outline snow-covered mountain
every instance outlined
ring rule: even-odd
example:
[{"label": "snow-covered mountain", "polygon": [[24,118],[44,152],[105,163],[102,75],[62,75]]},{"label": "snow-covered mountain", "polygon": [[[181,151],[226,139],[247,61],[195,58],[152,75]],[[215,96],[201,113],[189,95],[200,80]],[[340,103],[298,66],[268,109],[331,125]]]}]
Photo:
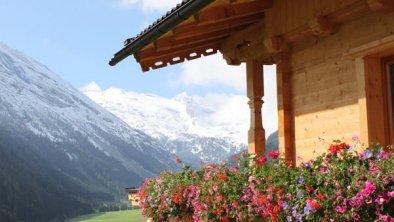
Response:
[{"label": "snow-covered mountain", "polygon": [[[10,212],[22,211],[36,213],[36,218],[30,218],[31,221],[48,221],[59,216],[60,209],[66,209],[60,213],[65,217],[72,212],[79,212],[68,208],[87,209],[96,203],[105,200],[113,200],[124,195],[124,186],[138,186],[144,178],[153,176],[165,169],[172,169],[176,167],[174,161],[176,156],[160,148],[161,142],[138,129],[133,128],[103,108],[93,102],[78,90],[60,78],[45,66],[15,50],[0,42],[0,175],[2,179],[0,183],[0,189],[8,196],[0,198],[0,209],[12,208]],[[30,220],[25,218],[13,218],[17,220]],[[28,204],[22,206],[21,201]],[[42,204],[46,210],[40,209]],[[18,173],[11,173],[18,169]],[[9,216],[12,221],[12,212]],[[15,196],[19,194],[24,197]]]},{"label": "snow-covered mountain", "polygon": [[199,158],[205,162],[215,162],[223,160],[227,157],[246,148],[246,139],[249,120],[249,111],[246,97],[237,95],[215,94],[209,94],[203,97],[199,96],[194,96],[182,93],[170,99],[161,97],[157,95],[132,92],[117,88],[111,88],[103,90],[94,82],[89,84],[81,89],[87,96],[123,120],[131,126],[137,128],[162,141],[163,143],[162,147],[192,162],[190,158]]}]

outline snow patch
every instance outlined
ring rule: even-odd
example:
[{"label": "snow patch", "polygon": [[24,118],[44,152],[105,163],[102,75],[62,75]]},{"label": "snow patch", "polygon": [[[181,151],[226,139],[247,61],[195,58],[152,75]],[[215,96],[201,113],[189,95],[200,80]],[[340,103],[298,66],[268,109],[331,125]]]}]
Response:
[{"label": "snow patch", "polygon": [[101,88],[98,86],[96,82],[92,82],[86,85],[81,88],[81,91],[86,92],[101,92]]}]

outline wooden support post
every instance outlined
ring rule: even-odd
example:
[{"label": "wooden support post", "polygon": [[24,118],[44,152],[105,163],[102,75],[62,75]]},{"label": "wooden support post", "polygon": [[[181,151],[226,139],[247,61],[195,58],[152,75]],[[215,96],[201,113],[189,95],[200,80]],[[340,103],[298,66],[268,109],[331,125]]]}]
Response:
[{"label": "wooden support post", "polygon": [[384,76],[383,65],[381,58],[373,56],[365,56],[364,59],[365,85],[366,106],[367,110],[367,119],[363,121],[367,121],[368,131],[368,142],[372,142],[374,143],[379,142],[384,148],[390,143],[389,139],[390,135],[389,128],[389,123],[387,109],[387,100],[385,91],[387,90],[387,81]]},{"label": "wooden support post", "polygon": [[279,140],[279,146],[280,152],[285,153],[285,158],[286,162],[290,165],[295,166],[296,162],[295,140],[294,123],[294,116],[292,108],[292,92],[290,63],[289,60],[288,55],[284,54],[283,53],[281,61],[277,66],[277,79],[278,119],[279,130],[278,134]]},{"label": "wooden support post", "polygon": [[251,59],[247,61],[247,96],[249,99],[249,104],[251,113],[250,124],[250,128],[248,134],[248,152],[252,154],[265,154],[265,131],[262,125],[262,110],[261,112],[263,102],[262,98],[264,94],[263,64],[259,61]]}]

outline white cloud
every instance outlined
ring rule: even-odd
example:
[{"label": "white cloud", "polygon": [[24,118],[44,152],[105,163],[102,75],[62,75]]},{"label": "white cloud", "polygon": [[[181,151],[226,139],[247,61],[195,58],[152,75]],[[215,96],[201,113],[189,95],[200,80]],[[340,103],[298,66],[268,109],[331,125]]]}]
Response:
[{"label": "white cloud", "polygon": [[[196,86],[208,86],[212,87],[219,86],[227,86],[233,88],[237,94],[246,95],[246,70],[245,65],[237,66],[233,66],[227,65],[224,59],[219,55],[214,55],[194,60],[185,62],[177,79],[171,81],[172,84],[179,84],[187,86],[195,85]],[[277,104],[276,70],[276,66],[264,66],[264,82],[265,94],[263,98],[264,102],[263,107],[263,123],[267,136],[275,131],[278,127]],[[238,118],[244,115],[245,109],[248,105],[237,100],[239,108],[236,109],[233,102],[227,103],[224,107],[223,112],[218,112],[217,118],[220,119],[220,116],[225,116],[224,112],[227,112],[228,114]],[[205,97],[212,99],[218,108],[222,107],[220,101],[227,99],[215,94],[207,94],[211,96]],[[226,106],[232,106],[230,108]],[[249,117],[249,111],[247,115]]]},{"label": "white cloud", "polygon": [[176,4],[181,3],[182,0],[117,0],[120,7],[124,8],[128,8],[136,6],[147,12],[148,11],[166,11],[171,9],[171,8],[176,6]]},{"label": "white cloud", "polygon": [[263,98],[264,102],[263,107],[263,125],[266,131],[266,136],[267,136],[272,133],[276,130],[278,129],[277,100],[277,91],[276,70],[276,66],[264,66],[264,90],[265,94]]},{"label": "white cloud", "polygon": [[[177,79],[172,81],[171,83],[180,84],[188,86],[194,85],[197,86],[227,86],[232,88],[239,93],[246,94],[246,70],[245,65],[237,66],[231,66],[227,65],[224,59],[219,55],[216,55],[205,57],[195,60],[185,62]],[[265,92],[263,108],[263,123],[268,135],[277,129],[278,120],[277,113],[277,101],[276,78],[276,70],[275,66],[264,66],[264,78]]]},{"label": "white cloud", "polygon": [[206,86],[212,86],[219,85],[231,87],[240,92],[245,90],[246,86],[245,67],[244,65],[238,66],[231,66],[227,65],[225,61],[220,54],[204,57],[194,60],[185,62],[183,65],[178,79],[171,81],[172,84],[179,84],[189,86],[195,85]]}]

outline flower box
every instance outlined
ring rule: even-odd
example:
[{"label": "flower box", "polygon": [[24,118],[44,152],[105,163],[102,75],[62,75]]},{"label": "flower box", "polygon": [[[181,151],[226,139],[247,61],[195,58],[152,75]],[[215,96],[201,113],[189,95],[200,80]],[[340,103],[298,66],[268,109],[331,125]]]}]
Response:
[{"label": "flower box", "polygon": [[[351,151],[352,147],[344,143],[336,142],[329,147],[329,153],[321,155],[310,161],[303,163],[298,167],[289,167],[276,151],[268,156],[252,156],[245,154],[237,160],[237,164],[211,164],[196,170],[186,167],[180,172],[163,172],[159,177],[146,180],[139,192],[143,214],[157,219],[154,221],[168,221],[175,222],[182,221],[213,221],[231,221],[254,222],[279,221],[394,221],[394,154],[378,146],[369,147],[362,154]],[[186,216],[184,212],[191,212]]]}]

